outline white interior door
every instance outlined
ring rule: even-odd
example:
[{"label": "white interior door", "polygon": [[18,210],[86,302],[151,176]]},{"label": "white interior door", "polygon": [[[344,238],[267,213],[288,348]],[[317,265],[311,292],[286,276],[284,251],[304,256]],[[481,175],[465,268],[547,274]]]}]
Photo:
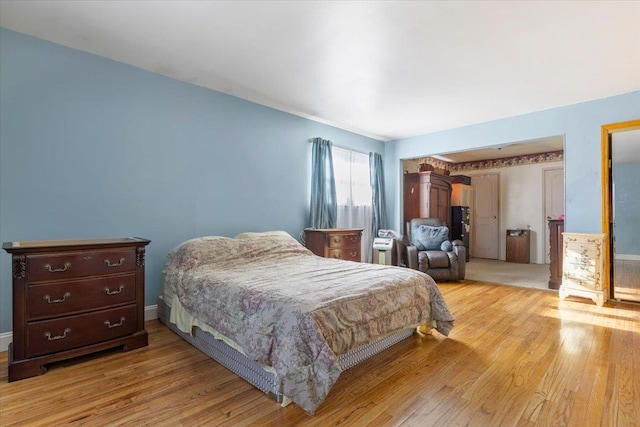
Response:
[{"label": "white interior door", "polygon": [[[544,177],[544,212],[545,224],[548,217],[554,219],[564,214],[564,168],[550,168],[543,171]],[[549,227],[545,225],[545,239],[544,243],[545,251],[545,263],[550,264],[550,232]]]},{"label": "white interior door", "polygon": [[498,216],[499,210],[499,175],[497,174],[474,175],[472,179],[473,192],[474,196],[474,235],[472,252],[474,257],[492,259],[498,259],[499,255],[499,220]]}]

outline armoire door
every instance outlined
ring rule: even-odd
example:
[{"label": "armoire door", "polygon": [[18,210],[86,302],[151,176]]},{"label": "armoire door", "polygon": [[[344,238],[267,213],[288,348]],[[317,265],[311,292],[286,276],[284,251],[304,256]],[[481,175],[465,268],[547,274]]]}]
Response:
[{"label": "armoire door", "polygon": [[419,218],[420,216],[421,195],[420,188],[420,184],[418,180],[413,181],[413,177],[407,176],[412,174],[405,174],[404,193],[404,202],[403,206],[404,210],[404,222],[403,226],[413,218]]}]

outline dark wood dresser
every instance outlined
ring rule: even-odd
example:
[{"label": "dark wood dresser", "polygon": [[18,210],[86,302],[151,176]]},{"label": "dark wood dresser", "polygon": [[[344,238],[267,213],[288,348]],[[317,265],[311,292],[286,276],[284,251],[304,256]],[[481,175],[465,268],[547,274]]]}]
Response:
[{"label": "dark wood dresser", "polygon": [[126,351],[148,345],[148,334],[144,329],[144,277],[145,247],[151,241],[139,238],[114,238],[110,239],[9,242],[3,243],[3,249],[12,255],[13,297],[13,341],[9,347],[8,380],[13,381],[45,373],[47,369],[46,364],[120,346]]},{"label": "dark wood dresser", "polygon": [[362,229],[305,229],[305,244],[307,248],[317,255],[328,258],[340,259],[361,262],[361,243]]},{"label": "dark wood dresser", "polygon": [[563,238],[562,234],[564,231],[564,220],[549,220],[550,240],[549,244],[550,244],[549,250],[550,256],[550,279],[547,286],[551,289],[559,289],[562,284],[563,266]]}]

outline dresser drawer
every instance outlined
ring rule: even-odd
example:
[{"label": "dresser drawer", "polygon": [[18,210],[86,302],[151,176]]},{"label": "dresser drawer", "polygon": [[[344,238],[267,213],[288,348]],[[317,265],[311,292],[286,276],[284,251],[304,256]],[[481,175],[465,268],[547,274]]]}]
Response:
[{"label": "dresser drawer", "polygon": [[29,320],[62,315],[80,311],[86,311],[121,304],[134,303],[136,297],[135,276],[133,273],[119,276],[109,276],[98,278],[29,285],[27,289],[27,307]]},{"label": "dresser drawer", "polygon": [[36,254],[27,256],[27,269],[28,281],[32,282],[57,280],[87,276],[116,273],[133,272],[136,266],[136,256],[134,250],[120,251],[106,251],[47,254]]},{"label": "dresser drawer", "polygon": [[328,253],[327,258],[339,259],[360,262],[361,260],[360,251],[355,248],[343,248],[341,249],[328,249]]},{"label": "dresser drawer", "polygon": [[137,322],[136,313],[136,304],[123,307],[84,314],[43,321],[27,323],[28,358],[62,351],[110,340],[131,334],[135,331]]},{"label": "dresser drawer", "polygon": [[358,248],[361,243],[361,236],[358,232],[358,234],[332,234],[328,235],[329,245],[330,248],[349,248],[354,247]]}]

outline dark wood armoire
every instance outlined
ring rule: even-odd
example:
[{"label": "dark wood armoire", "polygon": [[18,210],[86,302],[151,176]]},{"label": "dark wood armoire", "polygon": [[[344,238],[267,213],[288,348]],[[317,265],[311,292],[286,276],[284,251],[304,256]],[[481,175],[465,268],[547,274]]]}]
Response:
[{"label": "dark wood armoire", "polygon": [[404,174],[404,220],[405,224],[413,218],[438,218],[450,227],[452,223],[451,218],[451,201],[452,183],[453,179],[450,176],[442,175],[432,172],[421,172],[417,173],[410,173]]}]

